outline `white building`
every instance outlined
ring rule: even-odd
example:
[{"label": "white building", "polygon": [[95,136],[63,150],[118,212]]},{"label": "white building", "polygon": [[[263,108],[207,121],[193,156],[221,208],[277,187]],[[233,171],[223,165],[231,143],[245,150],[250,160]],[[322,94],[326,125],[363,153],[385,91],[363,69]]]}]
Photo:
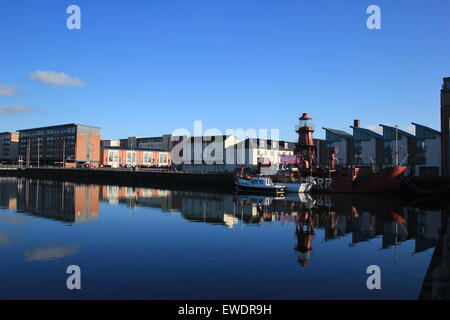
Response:
[{"label": "white building", "polygon": [[276,166],[280,164],[280,159],[282,155],[294,155],[295,143],[283,141],[270,140],[251,138],[238,143],[235,147],[236,161],[236,165],[242,165],[246,167],[256,167],[259,165],[271,165]]},{"label": "white building", "polygon": [[415,165],[415,176],[438,176],[442,174],[441,165],[441,133],[438,131],[433,129],[416,123],[412,123],[415,127],[416,144]]},{"label": "white building", "polygon": [[178,137],[178,143],[176,143],[172,149],[172,163],[176,166],[181,166],[181,170],[188,171],[215,172],[233,172],[235,169],[233,149],[232,146],[236,145],[239,141],[234,135],[218,135],[216,136],[182,136]]},{"label": "white building", "polygon": [[189,171],[216,172],[234,172],[237,167],[244,167],[255,168],[260,164],[277,166],[280,162],[280,155],[294,155],[295,144],[288,142],[252,138],[241,141],[233,135],[222,135],[218,136],[190,137],[179,137],[180,143],[173,148],[172,153],[172,163],[175,165],[180,164],[182,170]]}]

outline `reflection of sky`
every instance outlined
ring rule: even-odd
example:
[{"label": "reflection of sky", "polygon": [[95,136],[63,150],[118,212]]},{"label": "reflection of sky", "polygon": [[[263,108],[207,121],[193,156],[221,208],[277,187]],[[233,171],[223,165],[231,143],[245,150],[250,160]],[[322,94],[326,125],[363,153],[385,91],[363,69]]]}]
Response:
[{"label": "reflection of sky", "polygon": [[[21,225],[0,223],[0,234],[16,235],[9,245],[0,247],[0,279],[2,283],[0,297],[78,298],[214,298],[283,299],[347,298],[416,299],[431,256],[432,250],[413,255],[414,249],[414,240],[405,241],[398,246],[383,250],[381,236],[349,247],[352,241],[351,233],[326,242],[324,229],[317,229],[312,245],[311,262],[307,268],[302,268],[297,261],[295,224],[278,222],[264,223],[257,226],[238,223],[232,230],[222,225],[188,222],[179,214],[162,213],[158,208],[131,208],[121,205],[113,205],[103,202],[100,206],[100,219],[90,224],[69,224],[47,219],[29,217],[31,223]],[[66,268],[72,264],[80,265],[82,272],[82,290],[77,292],[65,290]],[[382,274],[382,291],[370,291],[366,289],[366,268],[373,264],[380,265]],[[18,215],[0,209],[0,216]]]}]

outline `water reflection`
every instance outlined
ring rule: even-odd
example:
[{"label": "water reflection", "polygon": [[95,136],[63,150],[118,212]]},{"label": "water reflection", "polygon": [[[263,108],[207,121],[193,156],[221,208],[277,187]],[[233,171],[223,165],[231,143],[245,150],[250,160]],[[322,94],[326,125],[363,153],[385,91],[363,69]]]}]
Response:
[{"label": "water reflection", "polygon": [[180,212],[183,218],[189,221],[219,224],[232,228],[239,224],[257,225],[276,221],[295,224],[295,234],[297,241],[293,249],[297,252],[299,265],[306,266],[310,263],[316,229],[324,230],[324,241],[330,241],[351,234],[351,246],[382,236],[381,249],[396,246],[409,239],[415,239],[415,253],[420,252],[436,246],[442,222],[442,209],[426,209],[401,204],[398,198],[381,198],[369,196],[343,195],[336,196],[328,195],[301,194],[280,198],[262,196],[218,194],[161,190],[156,189],[112,186],[80,185],[74,183],[11,178],[0,178],[0,208],[14,210],[21,213],[69,222],[80,222],[98,219],[99,202],[107,202],[113,205],[125,205],[131,208],[142,207],[158,208],[164,212]]},{"label": "water reflection", "polygon": [[67,222],[80,222],[98,219],[99,204],[100,194],[99,196],[100,187],[93,185],[77,185],[73,183],[65,182],[48,181],[27,179],[7,178],[0,178],[0,208],[16,210],[17,212]]},{"label": "water reflection", "polygon": [[[83,262],[88,263],[100,254],[103,260],[117,263],[116,254],[128,256],[120,262],[124,272],[142,264],[144,271],[160,275],[161,268],[173,268],[165,275],[170,281],[171,273],[195,272],[195,266],[209,265],[214,270],[215,262],[235,269],[238,276],[242,267],[258,266],[263,261],[286,271],[286,279],[280,280],[281,275],[273,275],[272,289],[277,288],[289,298],[298,297],[299,292],[291,288],[292,276],[310,289],[322,281],[322,275],[331,273],[336,275],[335,285],[336,289],[348,280],[346,272],[357,266],[362,270],[367,264],[380,263],[386,268],[404,263],[403,269],[390,267],[396,278],[391,282],[401,281],[402,288],[407,287],[410,280],[400,278],[409,272],[404,264],[415,263],[411,269],[412,289],[417,290],[425,275],[416,271],[428,264],[431,254],[416,255],[442,243],[443,230],[447,230],[448,203],[402,203],[400,199],[352,195],[292,195],[281,197],[175,191],[130,187],[86,185],[63,182],[10,178],[0,178],[0,210],[0,233],[0,248],[14,257],[15,252],[21,252],[27,263],[45,262],[90,254]],[[39,224],[29,224],[32,215],[57,221],[39,238],[33,238],[33,232],[48,225],[42,218]],[[167,264],[168,256],[177,261],[179,255],[188,260],[187,270],[177,269],[177,263]],[[210,254],[221,250],[238,251],[236,261],[226,256]],[[122,207],[127,211],[144,212],[134,220],[125,220]],[[80,223],[81,228],[72,228],[70,232],[58,228],[57,220],[70,225]],[[208,284],[218,273],[203,273],[205,292]],[[153,252],[152,259],[132,260],[146,255],[149,250]],[[172,213],[177,219],[162,219],[173,215],[157,215],[158,211]],[[234,281],[231,276],[222,282],[222,289]],[[27,245],[22,247],[17,237],[27,237]],[[406,243],[407,252],[398,253],[401,244]],[[399,286],[392,286],[392,291],[401,294]],[[331,271],[329,264],[342,266]],[[367,293],[353,289],[356,296]],[[263,269],[256,274],[266,277]],[[360,281],[365,284],[365,270]],[[72,239],[81,239],[80,243],[73,243]],[[97,224],[81,223],[95,220]],[[184,220],[193,224],[178,224]],[[251,256],[241,265],[239,261]],[[328,297],[340,297],[330,293]],[[253,287],[260,284],[255,280]],[[130,267],[127,261],[134,261]],[[415,255],[420,259],[412,260]],[[233,239],[239,239],[236,245]]]}]

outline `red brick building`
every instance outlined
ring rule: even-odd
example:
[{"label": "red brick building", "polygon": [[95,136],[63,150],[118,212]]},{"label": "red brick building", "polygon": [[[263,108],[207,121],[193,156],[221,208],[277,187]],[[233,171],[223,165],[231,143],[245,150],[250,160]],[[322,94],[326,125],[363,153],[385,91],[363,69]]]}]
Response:
[{"label": "red brick building", "polygon": [[29,129],[19,130],[19,156],[24,166],[61,166],[70,167],[83,166],[98,167],[100,162],[100,128],[96,127],[72,123],[61,125]]},{"label": "red brick building", "polygon": [[110,167],[115,168],[128,166],[137,167],[166,167],[171,166],[171,153],[167,151],[147,149],[136,149],[116,147],[110,146],[112,147],[102,147],[101,150],[100,164],[105,167]]}]

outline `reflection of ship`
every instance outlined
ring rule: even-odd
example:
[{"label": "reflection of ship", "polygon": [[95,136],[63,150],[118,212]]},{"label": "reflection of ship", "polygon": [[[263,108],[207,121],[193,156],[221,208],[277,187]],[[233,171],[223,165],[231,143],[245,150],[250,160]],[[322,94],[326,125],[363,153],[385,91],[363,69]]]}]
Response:
[{"label": "reflection of ship", "polygon": [[316,183],[313,177],[306,177],[302,178],[298,176],[298,168],[289,168],[287,169],[280,169],[277,173],[273,178],[275,182],[280,184],[286,187],[286,191],[289,193],[307,193],[311,192],[313,188]]},{"label": "reflection of ship", "polygon": [[314,206],[316,202],[314,197],[312,195],[305,193],[288,193],[284,199],[287,201],[299,202],[302,203],[307,204],[307,205],[312,207]]},{"label": "reflection of ship", "polygon": [[[350,247],[357,246],[359,242],[372,241],[380,242],[379,248],[401,250],[397,245],[414,238],[415,243],[414,253],[430,249],[436,244],[442,224],[442,209],[448,210],[448,204],[443,202],[439,207],[434,200],[431,207],[429,203],[421,203],[420,207],[415,203],[406,207],[396,198],[368,195],[341,194],[337,195],[323,193],[303,194],[287,194],[285,198],[260,195],[238,195],[205,193],[111,186],[79,185],[73,183],[10,178],[0,178],[0,204],[2,208],[39,216],[63,221],[76,222],[97,219],[99,207],[98,200],[109,201],[109,205],[125,205],[132,209],[136,207],[160,208],[164,212],[178,212],[184,220],[206,223],[218,224],[229,227],[249,225],[262,226],[268,223],[295,224],[297,239],[295,249],[299,262],[304,266],[310,263],[314,241],[319,240],[313,236],[319,234],[320,241],[331,242],[344,237],[351,242]],[[0,215],[0,222],[8,215]]]},{"label": "reflection of ship", "polygon": [[387,194],[400,193],[401,177],[406,170],[406,166],[387,166],[377,169],[370,167],[361,167],[339,168],[335,156],[337,150],[333,149],[329,150],[329,163],[328,167],[318,167],[316,160],[316,147],[313,140],[313,133],[312,118],[305,113],[299,118],[300,122],[296,129],[298,136],[298,142],[295,154],[294,161],[290,161],[293,166],[299,169],[296,178],[299,182],[303,179],[313,176],[316,181],[315,190],[322,192],[349,193],[382,194]]}]

